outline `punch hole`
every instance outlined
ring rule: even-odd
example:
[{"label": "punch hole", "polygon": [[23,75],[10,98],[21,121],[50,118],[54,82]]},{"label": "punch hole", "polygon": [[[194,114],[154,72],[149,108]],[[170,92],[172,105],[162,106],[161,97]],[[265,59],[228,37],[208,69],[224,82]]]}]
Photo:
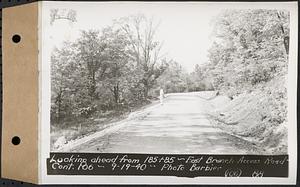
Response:
[{"label": "punch hole", "polygon": [[12,41],[15,43],[19,43],[21,40],[21,36],[17,34],[15,34],[14,36],[13,34]]},{"label": "punch hole", "polygon": [[15,145],[19,145],[21,141],[21,140],[18,136],[14,136],[12,139],[12,144]]}]

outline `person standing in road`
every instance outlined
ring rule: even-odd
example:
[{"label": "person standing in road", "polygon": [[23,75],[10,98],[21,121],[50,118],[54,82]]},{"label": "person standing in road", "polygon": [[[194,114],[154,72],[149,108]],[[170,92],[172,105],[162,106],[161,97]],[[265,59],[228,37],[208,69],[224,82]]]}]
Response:
[{"label": "person standing in road", "polygon": [[161,87],[160,90],[160,97],[159,95],[160,100],[160,104],[163,105],[164,93],[163,89]]}]

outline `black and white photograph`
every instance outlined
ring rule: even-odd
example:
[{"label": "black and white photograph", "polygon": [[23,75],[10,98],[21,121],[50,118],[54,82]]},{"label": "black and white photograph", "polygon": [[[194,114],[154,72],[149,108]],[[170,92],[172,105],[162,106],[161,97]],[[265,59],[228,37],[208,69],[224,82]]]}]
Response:
[{"label": "black and white photograph", "polygon": [[291,45],[291,10],[280,6],[271,7],[247,6],[231,4],[203,3],[93,3],[60,2],[58,7],[50,3],[43,15],[43,30],[49,34],[43,36],[42,44],[48,53],[49,73],[49,117],[50,151],[57,153],[112,153],[145,154],[193,154],[238,155],[289,155],[289,128],[297,123],[289,120],[288,94]]},{"label": "black and white photograph", "polygon": [[[68,8],[64,9],[52,9],[50,15],[52,28],[65,34],[60,44],[53,49],[51,59],[51,150],[67,149],[71,151],[82,152],[185,153],[235,153],[239,154],[256,153],[287,153],[287,97],[286,80],[289,50],[289,12],[285,10],[251,9],[241,10],[222,10],[204,14],[200,11],[186,12],[184,17],[175,14],[167,15],[154,13],[128,11],[123,15],[119,12],[111,13],[111,19],[106,18],[103,22],[99,13],[92,26],[85,24],[84,16],[89,16],[90,12]],[[75,36],[75,27],[79,33]]]}]

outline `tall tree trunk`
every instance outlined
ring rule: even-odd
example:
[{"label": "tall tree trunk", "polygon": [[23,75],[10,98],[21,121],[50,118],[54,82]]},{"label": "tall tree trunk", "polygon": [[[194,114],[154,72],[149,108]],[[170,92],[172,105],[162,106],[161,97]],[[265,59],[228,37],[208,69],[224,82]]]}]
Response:
[{"label": "tall tree trunk", "polygon": [[289,35],[288,37],[285,31],[282,23],[281,22],[281,18],[280,12],[277,12],[277,16],[279,20],[279,21],[281,24],[280,23],[280,27],[283,37],[283,44],[285,48],[286,54],[288,57],[289,51]]},{"label": "tall tree trunk", "polygon": [[59,121],[60,120],[62,116],[61,117],[62,108],[61,110],[62,106],[62,92],[60,89],[60,91],[56,98],[57,106],[58,106],[57,113],[57,120]]},{"label": "tall tree trunk", "polygon": [[147,99],[148,98],[148,94],[149,90],[148,85],[145,85],[144,92],[144,99]]},{"label": "tall tree trunk", "polygon": [[142,81],[144,87],[143,90],[143,95],[144,99],[147,99],[148,98],[149,86],[149,79],[148,81],[145,77]]},{"label": "tall tree trunk", "polygon": [[119,85],[118,84],[114,86],[113,91],[115,103],[118,104],[119,102]]},{"label": "tall tree trunk", "polygon": [[90,95],[91,99],[94,99],[96,96],[95,91],[96,93],[96,84],[95,75],[95,71],[91,70],[89,74],[89,97]]},{"label": "tall tree trunk", "polygon": [[284,39],[284,41],[283,41],[286,52],[287,55],[289,55],[289,36],[285,36]]}]

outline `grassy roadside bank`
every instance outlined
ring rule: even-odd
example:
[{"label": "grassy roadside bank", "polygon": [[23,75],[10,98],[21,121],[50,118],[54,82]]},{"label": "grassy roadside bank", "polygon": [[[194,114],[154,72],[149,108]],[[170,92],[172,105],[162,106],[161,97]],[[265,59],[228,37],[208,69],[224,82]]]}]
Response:
[{"label": "grassy roadside bank", "polygon": [[281,122],[277,121],[275,122],[272,116],[274,112],[277,113],[279,109],[273,106],[276,99],[272,97],[272,93],[266,90],[264,91],[258,91],[250,93],[245,93],[236,97],[231,100],[224,96],[219,96],[211,100],[214,109],[208,114],[215,125],[229,134],[240,138],[249,142],[254,146],[261,150],[263,154],[287,154],[287,126],[286,121]]},{"label": "grassy roadside bank", "polygon": [[55,150],[59,148],[68,142],[76,140],[92,134],[96,132],[101,131],[110,127],[115,123],[125,119],[133,112],[137,112],[155,104],[158,102],[156,98],[152,100],[148,100],[137,105],[129,109],[125,109],[116,111],[101,112],[97,112],[88,118],[84,118],[74,119],[64,123],[51,125],[51,139],[50,143],[51,150]]}]

